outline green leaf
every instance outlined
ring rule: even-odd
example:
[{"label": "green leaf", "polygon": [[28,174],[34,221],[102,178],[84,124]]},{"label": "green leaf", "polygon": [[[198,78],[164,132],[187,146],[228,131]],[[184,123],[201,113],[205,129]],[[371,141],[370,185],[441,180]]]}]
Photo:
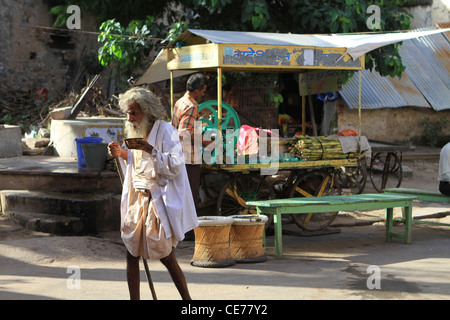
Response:
[{"label": "green leaf", "polygon": [[257,16],[253,16],[252,19],[252,24],[254,29],[257,29],[260,24],[261,21],[259,17]]},{"label": "green leaf", "polygon": [[331,22],[337,21],[336,20],[339,16],[338,12],[334,11],[331,15],[331,19],[332,17]]}]

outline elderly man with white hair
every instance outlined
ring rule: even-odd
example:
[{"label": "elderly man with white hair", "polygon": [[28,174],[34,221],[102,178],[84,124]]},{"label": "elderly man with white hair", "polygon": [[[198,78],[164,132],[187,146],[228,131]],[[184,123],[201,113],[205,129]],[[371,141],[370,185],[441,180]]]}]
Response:
[{"label": "elderly man with white hair", "polygon": [[155,95],[149,90],[136,87],[119,96],[119,104],[121,108],[127,115],[127,120],[125,126],[125,134],[127,138],[140,138],[133,142],[124,141],[128,150],[123,149],[118,142],[111,142],[108,147],[112,156],[125,160],[124,180],[121,207],[121,236],[127,249],[127,279],[131,299],[139,299],[139,256],[148,259],[159,259],[167,268],[182,298],[191,299],[184,275],[175,257],[173,250],[179,241],[183,240],[186,233],[198,226],[198,222],[187,175],[182,147],[177,132],[170,123],[166,122],[167,116],[163,106]]}]

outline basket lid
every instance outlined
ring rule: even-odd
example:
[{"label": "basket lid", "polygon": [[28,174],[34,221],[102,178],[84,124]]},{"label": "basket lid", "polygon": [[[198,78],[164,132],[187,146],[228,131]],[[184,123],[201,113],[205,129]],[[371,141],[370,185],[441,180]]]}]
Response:
[{"label": "basket lid", "polygon": [[255,225],[264,224],[268,221],[268,217],[264,215],[235,215],[230,217],[234,219],[234,224],[240,224],[238,225],[246,224],[250,224]]},{"label": "basket lid", "polygon": [[212,226],[229,225],[233,224],[234,220],[230,217],[220,216],[201,216],[199,217],[198,218],[199,226]]}]

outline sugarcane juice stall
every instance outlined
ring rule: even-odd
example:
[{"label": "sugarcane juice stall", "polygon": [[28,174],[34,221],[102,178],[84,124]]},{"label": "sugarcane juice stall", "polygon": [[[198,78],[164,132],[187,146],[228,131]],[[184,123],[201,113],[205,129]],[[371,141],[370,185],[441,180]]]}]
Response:
[{"label": "sugarcane juice stall", "polygon": [[[364,55],[354,60],[346,52],[346,48],[319,46],[307,35],[271,34],[223,31],[191,30],[186,31],[166,48],[167,66],[171,76],[171,104],[173,113],[173,72],[180,70],[212,71],[217,73],[217,100],[204,102],[198,109],[202,118],[202,111],[209,112],[209,116],[203,116],[204,129],[216,132],[218,141],[224,144],[203,154],[202,170],[211,173],[226,173],[230,177],[221,190],[217,200],[217,215],[256,214],[255,208],[246,205],[246,201],[273,199],[277,197],[307,197],[339,194],[340,190],[336,180],[336,170],[345,167],[357,167],[361,152],[357,150],[349,154],[344,154],[337,139],[322,137],[305,137],[305,96],[302,96],[302,137],[283,140],[276,134],[278,130],[259,130],[259,154],[247,155],[236,147],[240,129],[240,122],[232,107],[222,101],[222,73],[227,72],[250,72],[281,73],[286,72],[304,74],[320,72],[326,76],[327,70],[362,70],[364,66]],[[335,211],[305,215],[295,215],[295,221],[303,230],[321,230],[330,224],[336,216]],[[271,181],[266,178],[274,175],[279,171],[289,171],[287,179]],[[310,43],[305,45],[294,45],[295,42]],[[262,138],[268,137],[265,144],[261,144]],[[211,153],[210,162],[205,158]]]}]

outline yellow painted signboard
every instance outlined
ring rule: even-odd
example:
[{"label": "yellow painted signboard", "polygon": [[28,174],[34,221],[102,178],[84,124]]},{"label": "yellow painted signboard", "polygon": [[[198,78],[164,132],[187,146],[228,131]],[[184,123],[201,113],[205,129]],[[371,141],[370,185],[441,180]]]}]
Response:
[{"label": "yellow painted signboard", "polygon": [[170,70],[177,70],[188,69],[205,68],[218,67],[218,51],[217,45],[213,44],[208,44],[204,45],[196,45],[169,49],[168,55],[168,59],[167,68]]},{"label": "yellow painted signboard", "polygon": [[245,70],[246,69],[268,69],[290,71],[297,69],[334,69],[359,70],[364,68],[364,62],[363,57],[354,61],[345,52],[345,48],[322,48],[293,46],[238,44],[211,44],[192,45],[179,48],[170,48],[168,54],[168,62],[167,66],[169,70],[173,70],[211,68],[221,67],[227,69]]},{"label": "yellow painted signboard", "polygon": [[241,66],[258,68],[291,69],[307,68],[322,69],[357,69],[361,68],[361,60],[352,61],[349,56],[345,54],[345,49],[341,48],[320,48],[311,47],[289,46],[250,45],[249,45],[221,45],[222,51],[220,55],[222,58],[222,65],[224,68]]}]

